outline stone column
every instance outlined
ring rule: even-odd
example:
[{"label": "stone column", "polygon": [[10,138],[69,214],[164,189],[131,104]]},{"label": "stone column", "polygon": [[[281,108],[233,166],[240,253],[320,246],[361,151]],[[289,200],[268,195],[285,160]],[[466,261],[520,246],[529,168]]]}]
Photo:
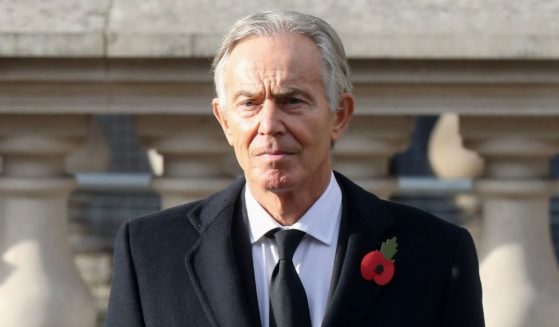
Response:
[{"label": "stone column", "polygon": [[552,247],[550,230],[549,207],[550,196],[557,190],[557,182],[549,177],[549,160],[559,149],[559,117],[472,117],[461,117],[460,125],[465,146],[478,152],[485,160],[485,174],[475,182],[475,188],[482,200],[483,216],[481,242],[479,253],[481,260],[480,272],[483,286],[486,321],[488,327],[520,327],[528,326],[549,327],[556,326],[559,319],[559,273]]},{"label": "stone column", "polygon": [[397,188],[397,181],[389,175],[389,165],[391,157],[399,152],[405,150],[409,143],[409,139],[413,129],[413,118],[405,116],[387,116],[355,115],[352,120],[348,129],[335,146],[334,153],[334,168],[344,174],[364,188],[382,198],[388,198]]},{"label": "stone column", "polygon": [[0,326],[22,326],[27,327],[58,326],[63,327],[94,326],[96,318],[94,301],[74,264],[67,234],[67,197],[74,185],[74,178],[65,175],[65,157],[81,144],[88,128],[88,117],[75,115],[0,115],[0,154],[3,160],[3,172],[0,176],[0,192],[2,203],[0,215],[0,305]]},{"label": "stone column", "polygon": [[156,149],[164,158],[164,171],[163,176],[155,178],[153,186],[162,195],[162,209],[200,199],[224,188],[231,183],[240,170],[234,156],[233,150],[228,144],[218,123],[210,113],[207,115],[144,115],[137,117],[137,128],[143,142],[147,147]]}]

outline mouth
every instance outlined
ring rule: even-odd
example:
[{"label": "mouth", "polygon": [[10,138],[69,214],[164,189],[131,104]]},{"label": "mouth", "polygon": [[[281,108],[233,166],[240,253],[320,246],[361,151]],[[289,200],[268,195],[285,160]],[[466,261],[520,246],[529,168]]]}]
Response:
[{"label": "mouth", "polygon": [[283,151],[267,151],[257,154],[258,155],[256,156],[265,160],[274,161],[285,159],[293,155],[294,154],[293,152]]}]

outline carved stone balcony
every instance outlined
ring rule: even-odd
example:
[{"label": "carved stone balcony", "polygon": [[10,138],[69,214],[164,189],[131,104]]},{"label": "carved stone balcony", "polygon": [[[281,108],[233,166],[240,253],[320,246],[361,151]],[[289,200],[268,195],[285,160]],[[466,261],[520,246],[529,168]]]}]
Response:
[{"label": "carved stone balcony", "polygon": [[[138,135],[147,147],[156,149],[164,158],[164,175],[154,179],[153,187],[161,193],[164,207],[199,198],[221,188],[231,181],[239,171],[232,153],[211,113],[210,101],[213,93],[207,60],[189,59],[0,59],[0,153],[3,165],[0,179],[1,209],[0,307],[7,308],[0,318],[0,325],[38,326],[45,323],[60,326],[92,326],[93,304],[74,268],[65,234],[66,196],[74,182],[64,169],[64,159],[85,142],[89,117],[96,114],[125,113],[135,115]],[[485,173],[475,180],[475,190],[483,205],[483,221],[479,248],[487,323],[489,327],[534,325],[553,326],[559,317],[559,275],[550,243],[548,202],[557,182],[549,177],[548,159],[559,150],[559,62],[550,61],[434,60],[352,60],[357,108],[350,129],[335,147],[335,166],[369,190],[385,197],[398,191],[398,186],[388,169],[389,159],[409,144],[413,115],[458,114],[465,146],[479,153],[486,160]],[[24,305],[41,316],[22,314]],[[80,312],[79,323],[74,320],[67,312]],[[508,320],[503,318],[506,312],[515,312]]]}]

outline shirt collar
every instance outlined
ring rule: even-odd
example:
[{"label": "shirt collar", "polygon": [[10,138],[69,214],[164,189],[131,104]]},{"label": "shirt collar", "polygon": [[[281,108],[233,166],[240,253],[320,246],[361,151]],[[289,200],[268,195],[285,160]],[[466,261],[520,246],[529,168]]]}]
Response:
[{"label": "shirt collar", "polygon": [[250,228],[250,238],[251,244],[259,242],[264,235],[271,230],[278,228],[297,229],[303,231],[319,241],[327,245],[331,244],[336,228],[341,217],[341,209],[342,197],[341,190],[332,172],[327,188],[319,198],[296,223],[291,226],[282,226],[270,216],[266,210],[258,203],[252,194],[248,185],[245,189],[244,195]]}]

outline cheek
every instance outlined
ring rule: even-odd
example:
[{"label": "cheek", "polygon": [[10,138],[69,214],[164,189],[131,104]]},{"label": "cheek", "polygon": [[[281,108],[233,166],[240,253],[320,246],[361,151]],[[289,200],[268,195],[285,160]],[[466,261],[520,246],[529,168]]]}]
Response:
[{"label": "cheek", "polygon": [[235,126],[233,132],[234,136],[233,141],[233,146],[235,147],[235,151],[240,154],[248,152],[251,143],[254,137],[255,133],[254,131],[256,130],[253,125],[249,122],[245,121],[236,121]]},{"label": "cheek", "polygon": [[310,137],[312,140],[313,144],[319,147],[324,147],[326,144],[328,148],[329,147],[335,134],[332,127],[331,121],[323,118],[314,122],[312,128],[308,129],[307,133],[311,133]]},{"label": "cheek", "polygon": [[242,170],[244,170],[249,167],[247,167],[248,162],[250,162],[249,153],[247,146],[245,144],[244,140],[241,135],[235,134],[235,136],[233,139],[232,144],[234,151],[234,153],[238,163]]}]

